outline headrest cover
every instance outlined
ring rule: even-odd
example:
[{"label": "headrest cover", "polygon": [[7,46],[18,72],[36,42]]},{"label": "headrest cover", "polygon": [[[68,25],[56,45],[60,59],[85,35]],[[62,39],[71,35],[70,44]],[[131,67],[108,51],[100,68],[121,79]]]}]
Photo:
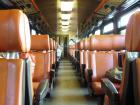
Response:
[{"label": "headrest cover", "polygon": [[79,49],[82,50],[84,49],[84,40],[81,40],[79,45]]},{"label": "headrest cover", "polygon": [[140,27],[139,29],[140,25],[140,11],[135,13],[134,13],[131,17],[128,23],[126,30],[126,43],[125,41],[126,49],[129,51],[140,51]]},{"label": "headrest cover", "polygon": [[5,52],[9,51],[22,52],[28,52],[30,49],[31,42],[30,41],[30,33],[29,22],[27,17],[23,12],[19,10],[14,9],[12,10],[0,10],[0,39],[1,39],[0,44],[0,51]]},{"label": "headrest cover", "polygon": [[91,51],[96,50],[102,51],[117,50],[123,50],[125,46],[125,36],[121,35],[95,35],[91,37],[90,38],[90,46],[91,44],[90,49]]},{"label": "headrest cover", "polygon": [[50,35],[32,35],[31,38],[31,50],[40,50],[38,51],[46,50],[50,50],[49,36]]}]

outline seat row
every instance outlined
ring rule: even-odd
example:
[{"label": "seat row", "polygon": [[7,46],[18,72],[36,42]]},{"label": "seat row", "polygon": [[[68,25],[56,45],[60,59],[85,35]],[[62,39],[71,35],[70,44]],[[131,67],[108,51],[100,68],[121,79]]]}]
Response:
[{"label": "seat row", "polygon": [[[58,61],[56,59],[57,55],[56,54],[57,45],[59,45],[51,38],[49,38],[49,35],[30,35],[30,29],[28,19],[26,15],[21,11],[16,9],[12,9],[14,10],[0,10],[0,16],[1,14],[0,21],[0,41],[0,56],[1,54],[0,63],[0,78],[1,76],[0,85],[0,94],[1,92],[0,101],[0,105],[31,105],[33,104],[38,105],[42,99],[46,98],[49,96],[53,86],[53,84],[55,81],[55,75],[57,68]],[[14,57],[10,58],[12,57],[2,56],[3,55],[12,54],[15,53],[19,56]]]},{"label": "seat row", "polygon": [[[74,67],[79,75],[81,79],[82,84],[86,85],[88,87],[89,93],[99,97],[99,105],[104,105],[102,104],[109,105],[140,105],[139,98],[139,83],[140,81],[138,75],[140,74],[139,71],[139,54],[138,54],[140,50],[139,48],[140,36],[138,26],[140,22],[140,12],[137,12],[132,15],[127,26],[126,36],[120,35],[94,35],[88,38],[86,38],[80,41],[74,45],[69,46],[69,53],[72,63],[73,61]],[[112,71],[115,69],[116,70],[117,69],[120,73],[120,78],[116,78],[114,75],[114,78],[109,78],[111,77],[107,75],[108,72],[112,72],[111,76],[118,73]]]}]

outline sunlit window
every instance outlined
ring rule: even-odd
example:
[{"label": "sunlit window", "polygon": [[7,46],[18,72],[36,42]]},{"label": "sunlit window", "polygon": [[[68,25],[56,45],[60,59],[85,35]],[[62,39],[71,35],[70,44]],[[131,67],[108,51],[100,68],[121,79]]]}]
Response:
[{"label": "sunlit window", "polygon": [[103,21],[101,20],[99,21],[97,26],[100,26],[101,25]]},{"label": "sunlit window", "polygon": [[120,31],[121,36],[122,35],[125,35],[126,33],[126,29],[124,29]]},{"label": "sunlit window", "polygon": [[104,26],[103,33],[107,33],[108,32],[113,31],[114,28],[113,23],[113,22],[110,23]]},{"label": "sunlit window", "polygon": [[123,15],[120,19],[118,23],[118,27],[120,28],[121,27],[126,26],[132,14],[133,14],[137,11],[140,11],[140,8],[137,8],[131,11],[126,14]]},{"label": "sunlit window", "polygon": [[32,29],[31,31],[32,35],[36,35],[36,30]]},{"label": "sunlit window", "polygon": [[61,1],[61,11],[72,11],[73,6],[73,2],[71,1]]},{"label": "sunlit window", "polygon": [[100,35],[101,33],[100,29],[99,29],[95,31],[95,35]]}]

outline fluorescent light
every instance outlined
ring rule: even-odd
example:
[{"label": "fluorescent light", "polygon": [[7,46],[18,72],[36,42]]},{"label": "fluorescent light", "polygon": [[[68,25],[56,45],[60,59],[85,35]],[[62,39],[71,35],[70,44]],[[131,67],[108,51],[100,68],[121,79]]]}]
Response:
[{"label": "fluorescent light", "polygon": [[66,32],[70,29],[62,29],[63,32]]},{"label": "fluorescent light", "polygon": [[61,11],[72,11],[73,6],[73,2],[71,1],[61,1]]},{"label": "fluorescent light", "polygon": [[70,29],[68,27],[64,27],[64,28],[61,29],[64,30],[62,29],[67,30]]},{"label": "fluorescent light", "polygon": [[64,25],[69,25],[70,23],[70,21],[61,21],[61,24]]},{"label": "fluorescent light", "polygon": [[70,20],[71,14],[61,14],[61,19],[64,20]]},{"label": "fluorescent light", "polygon": [[66,26],[62,25],[62,29],[70,28],[68,27],[70,26]]}]

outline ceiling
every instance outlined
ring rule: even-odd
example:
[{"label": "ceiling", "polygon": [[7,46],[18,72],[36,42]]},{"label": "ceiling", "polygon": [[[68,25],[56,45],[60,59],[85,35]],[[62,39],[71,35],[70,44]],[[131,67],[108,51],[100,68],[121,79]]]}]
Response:
[{"label": "ceiling", "polygon": [[80,30],[81,25],[92,12],[97,6],[98,3],[99,5],[99,0],[73,0],[74,2],[74,7],[72,11],[72,15],[73,13],[71,20],[70,28],[69,32],[64,33],[64,32],[61,31],[61,27],[59,21],[60,6],[59,5],[60,0],[57,0],[57,3],[56,0],[35,0],[35,1],[43,15],[44,15],[50,27],[52,32],[56,35],[64,34],[65,35],[76,35],[79,29]]},{"label": "ceiling", "polygon": [[50,29],[51,29],[52,33],[56,33],[57,19],[57,13],[56,15],[57,11],[57,4],[56,0],[35,0],[35,1],[38,6],[40,10],[44,16],[49,25]]}]

